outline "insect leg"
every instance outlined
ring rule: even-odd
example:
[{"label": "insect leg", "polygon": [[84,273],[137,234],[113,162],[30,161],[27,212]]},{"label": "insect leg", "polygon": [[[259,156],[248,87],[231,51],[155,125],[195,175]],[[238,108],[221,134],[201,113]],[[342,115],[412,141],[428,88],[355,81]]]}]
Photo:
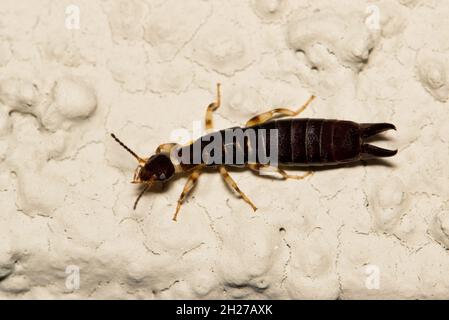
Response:
[{"label": "insect leg", "polygon": [[164,152],[165,153],[170,153],[171,149],[175,146],[176,146],[176,143],[166,143],[158,146],[155,152],[158,153]]},{"label": "insect leg", "polygon": [[221,98],[220,83],[217,83],[217,92],[216,101],[210,104],[207,108],[205,118],[205,125],[206,131],[209,131],[213,129],[213,112],[220,107],[221,102]]},{"label": "insect leg", "polygon": [[259,124],[261,124],[277,116],[295,116],[299,114],[307,108],[307,107],[312,101],[312,100],[316,97],[312,95],[306,102],[306,103],[297,110],[295,111],[285,108],[277,108],[260,114],[255,116],[246,122],[245,126],[247,127]]},{"label": "insect leg", "polygon": [[301,180],[313,174],[313,172],[309,171],[302,175],[291,175],[279,168],[266,165],[258,164],[248,164],[247,167],[252,170],[260,174],[261,169],[264,168],[279,173],[283,178],[284,179],[292,179]]},{"label": "insect leg", "polygon": [[144,188],[141,192],[136,199],[134,203],[133,210],[136,210],[137,205],[143,195],[148,189],[150,186],[151,188],[152,183],[147,183]]},{"label": "insect leg", "polygon": [[177,219],[178,214],[182,204],[188,194],[192,189],[194,187],[197,180],[201,172],[199,169],[195,169],[190,175],[179,198],[177,203],[177,207],[175,213],[172,220],[176,221]]},{"label": "insect leg", "polygon": [[257,208],[247,196],[243,193],[229,174],[225,167],[222,165],[218,167],[218,169],[223,178],[229,187],[233,189],[240,194],[240,195],[244,200],[246,202],[252,207],[255,212]]}]

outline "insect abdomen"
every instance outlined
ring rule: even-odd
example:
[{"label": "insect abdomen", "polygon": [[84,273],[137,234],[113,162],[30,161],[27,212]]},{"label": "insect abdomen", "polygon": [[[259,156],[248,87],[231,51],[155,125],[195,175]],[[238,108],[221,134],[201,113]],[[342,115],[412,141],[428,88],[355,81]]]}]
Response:
[{"label": "insect abdomen", "polygon": [[[195,163],[200,163],[210,166],[222,164],[233,166],[243,166],[248,163],[269,164],[276,157],[276,164],[283,165],[326,165],[351,162],[363,159],[366,155],[370,156],[387,157],[394,155],[396,151],[386,150],[364,143],[364,139],[377,133],[390,129],[395,129],[394,125],[386,123],[360,124],[350,121],[318,119],[308,119],[286,119],[270,121],[262,124],[244,128],[236,127],[222,130],[202,137],[190,145],[181,148],[181,153],[189,152],[190,156],[186,162],[180,161],[184,168],[194,167]],[[207,161],[214,158],[215,152],[208,147],[213,135],[218,135],[220,154],[217,161]],[[226,141],[227,133],[234,133],[241,138]],[[193,154],[201,154],[200,161],[192,164]],[[194,145],[198,145],[196,153]]]},{"label": "insect abdomen", "polygon": [[315,119],[287,119],[285,120],[276,120],[254,127],[258,129],[277,129],[278,139],[278,160],[280,164],[291,165],[319,165],[353,161],[359,159],[360,155],[360,133],[358,124],[350,121]]}]

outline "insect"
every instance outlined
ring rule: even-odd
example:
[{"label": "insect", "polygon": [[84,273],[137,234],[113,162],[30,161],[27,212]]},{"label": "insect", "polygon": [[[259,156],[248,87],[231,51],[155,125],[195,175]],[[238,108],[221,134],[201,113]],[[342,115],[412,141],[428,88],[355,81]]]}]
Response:
[{"label": "insect", "polygon": [[[259,173],[263,170],[269,169],[278,174],[283,179],[303,179],[311,174],[310,171],[302,175],[291,175],[278,166],[316,166],[344,164],[377,157],[390,157],[396,154],[398,150],[388,150],[366,143],[366,139],[384,131],[392,129],[396,130],[395,125],[388,123],[356,123],[351,121],[320,119],[301,119],[291,118],[303,112],[315,97],[311,96],[305,104],[295,111],[287,108],[277,108],[258,115],[250,119],[244,127],[235,127],[210,133],[185,146],[181,146],[175,143],[168,143],[159,145],[154,154],[148,158],[142,158],[123,143],[114,134],[110,135],[139,162],[132,182],[145,185],[134,204],[134,210],[142,196],[155,182],[166,182],[175,176],[186,172],[190,174],[179,198],[173,220],[176,221],[183,202],[196,183],[202,170],[207,167],[216,168],[230,188],[235,190],[256,212],[257,208],[228,173],[227,167],[244,167]],[[217,84],[217,90],[216,101],[208,105],[205,117],[205,126],[209,133],[213,130],[213,112],[220,107],[221,101],[220,84]],[[278,167],[261,161],[259,150],[273,149],[277,148],[276,157]],[[232,140],[227,142],[219,139],[235,129],[245,136],[243,140]],[[264,139],[248,140],[249,132],[256,134],[263,133]],[[204,141],[209,141],[213,135],[219,142],[215,144],[215,149],[209,147]],[[198,162],[192,161],[195,151],[195,145],[202,156]],[[237,155],[243,155],[240,162],[236,162]],[[221,160],[211,162],[211,158]],[[179,157],[186,153],[188,157]],[[250,159],[249,154],[256,155]],[[223,152],[218,155],[217,150]],[[279,119],[285,117],[291,117],[286,119]]]}]

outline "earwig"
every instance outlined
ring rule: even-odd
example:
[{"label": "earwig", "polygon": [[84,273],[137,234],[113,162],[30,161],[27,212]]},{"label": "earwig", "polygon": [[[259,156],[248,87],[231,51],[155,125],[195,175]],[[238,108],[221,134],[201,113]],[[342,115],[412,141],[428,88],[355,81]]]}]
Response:
[{"label": "earwig", "polygon": [[[244,127],[235,127],[210,133],[185,146],[172,143],[162,144],[156,149],[155,154],[148,158],[142,158],[129,148],[113,134],[110,135],[138,161],[138,166],[135,171],[132,183],[137,183],[145,185],[134,204],[134,209],[144,193],[156,182],[165,182],[179,174],[190,172],[188,179],[178,200],[173,220],[176,221],[181,205],[197,181],[202,169],[209,167],[216,167],[229,187],[235,190],[256,212],[257,208],[252,202],[241,190],[229,174],[226,167],[245,167],[260,174],[263,169],[270,169],[277,173],[284,179],[303,179],[313,172],[308,172],[302,175],[291,175],[280,168],[263,162],[259,150],[270,151],[269,141],[275,141],[277,150],[277,164],[284,167],[309,166],[327,166],[351,163],[367,159],[379,157],[390,157],[395,155],[398,151],[385,149],[366,143],[367,139],[386,130],[396,129],[394,125],[389,123],[358,123],[344,120],[279,118],[284,117],[293,117],[303,112],[315,97],[311,96],[305,104],[296,111],[285,108],[277,108],[251,118]],[[220,84],[217,84],[217,99],[207,107],[205,121],[206,130],[212,131],[213,125],[212,113],[221,105]],[[231,130],[239,130],[245,136],[244,140],[223,143],[226,139],[226,134]],[[212,137],[219,138],[219,148],[212,152],[204,141],[210,141]],[[263,132],[265,139],[255,140],[247,139],[251,132],[258,134]],[[196,152],[204,156],[198,162],[192,161]],[[242,155],[241,162],[236,162],[237,155]],[[221,151],[221,155],[215,154],[216,150]],[[210,158],[216,159],[211,163]],[[251,153],[256,156],[250,158]]]}]

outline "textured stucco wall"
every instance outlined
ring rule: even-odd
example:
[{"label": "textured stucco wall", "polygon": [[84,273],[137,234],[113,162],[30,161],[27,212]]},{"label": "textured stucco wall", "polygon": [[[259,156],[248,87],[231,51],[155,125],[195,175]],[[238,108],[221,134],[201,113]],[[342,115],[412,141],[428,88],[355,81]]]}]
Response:
[{"label": "textured stucco wall", "polygon": [[[119,1],[1,0],[0,13],[0,298],[346,298],[449,298],[449,205],[449,153],[448,96],[449,2],[425,0],[368,1],[280,0],[227,1],[177,0]],[[216,172],[202,174],[197,187],[182,208],[177,224],[171,220],[185,177],[146,194],[135,212],[131,208],[139,189],[130,183],[136,162],[107,135],[112,131],[142,156],[148,156],[177,129],[193,130],[203,119],[205,108],[215,97],[215,82],[222,82],[223,105],[215,114],[217,128],[243,124],[250,116],[277,106],[299,106],[313,93],[318,97],[301,116],[346,119],[363,122],[392,122],[399,130],[377,144],[400,149],[389,165],[373,164],[321,170],[304,181],[278,181],[239,171],[231,173],[241,188],[259,207],[256,214],[228,189]]]}]

